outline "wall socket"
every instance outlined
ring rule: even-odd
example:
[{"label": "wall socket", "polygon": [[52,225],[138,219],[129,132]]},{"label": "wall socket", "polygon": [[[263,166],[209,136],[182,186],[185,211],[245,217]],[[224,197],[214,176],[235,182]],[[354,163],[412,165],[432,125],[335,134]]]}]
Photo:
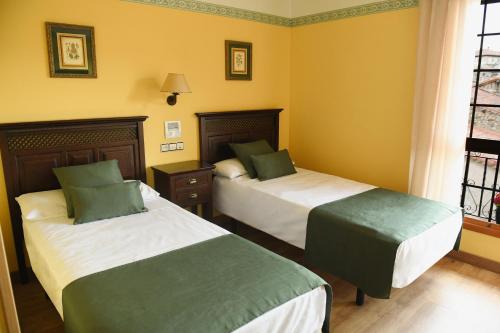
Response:
[{"label": "wall socket", "polygon": [[165,143],[160,145],[160,151],[163,152],[167,152],[179,150],[183,150],[184,148],[184,143],[182,142],[178,142],[176,143]]}]

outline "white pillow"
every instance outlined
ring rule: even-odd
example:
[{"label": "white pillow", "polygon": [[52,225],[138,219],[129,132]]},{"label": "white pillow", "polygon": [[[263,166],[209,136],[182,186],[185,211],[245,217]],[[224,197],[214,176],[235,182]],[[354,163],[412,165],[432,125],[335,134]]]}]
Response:
[{"label": "white pillow", "polygon": [[[24,219],[34,221],[65,216],[67,216],[67,211],[65,198],[62,189],[38,192],[28,193],[22,195],[16,198],[16,200],[20,206],[23,218]],[[144,201],[145,202],[153,200],[159,197],[159,193],[149,186],[141,182],[140,185],[140,191]],[[131,180],[126,180],[125,182],[133,181]]]},{"label": "white pillow", "polygon": [[232,179],[247,174],[246,170],[242,163],[236,158],[232,158],[215,163],[215,168],[214,173],[218,176],[226,177]]},{"label": "white pillow", "polygon": [[41,220],[51,218],[55,218],[63,216],[67,216],[67,211],[65,197],[61,189],[57,190],[45,191],[40,192],[26,193],[16,198],[16,200],[19,204],[22,214],[24,220]]}]

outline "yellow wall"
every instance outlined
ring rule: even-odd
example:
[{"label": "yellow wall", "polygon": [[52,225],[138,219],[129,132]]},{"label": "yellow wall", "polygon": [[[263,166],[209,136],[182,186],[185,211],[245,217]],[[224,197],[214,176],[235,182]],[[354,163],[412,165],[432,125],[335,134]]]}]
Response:
[{"label": "yellow wall", "polygon": [[[272,25],[113,0],[87,0],[83,1],[55,0],[22,1],[12,0],[0,0],[0,123],[9,122],[136,115],[146,115],[150,117],[145,124],[146,161],[148,166],[198,157],[198,140],[196,112],[232,110],[255,108],[284,107],[285,111],[281,113],[281,130],[280,141],[283,147],[288,145],[290,51],[291,29]],[[48,72],[48,62],[44,22],[49,21],[95,26],[98,79],[72,79],[50,78]],[[224,39],[249,41],[253,42],[253,81],[225,81],[224,56]],[[162,82],[168,72],[185,73],[193,93],[181,95],[176,106],[168,106],[159,90]],[[159,145],[164,142],[163,125],[164,120],[182,120],[185,150],[181,152],[159,153]],[[0,221],[5,235],[11,270],[16,268],[3,177],[1,172],[0,177]]]},{"label": "yellow wall", "polygon": [[418,9],[410,9],[298,27],[294,29],[292,35],[291,134],[290,148],[297,163],[301,166],[403,191],[407,190],[412,109],[414,87],[418,22]]},{"label": "yellow wall", "polygon": [[492,260],[500,263],[500,238],[495,237],[486,235],[479,233],[467,230],[463,230],[461,245],[460,249],[465,252],[469,253]]}]

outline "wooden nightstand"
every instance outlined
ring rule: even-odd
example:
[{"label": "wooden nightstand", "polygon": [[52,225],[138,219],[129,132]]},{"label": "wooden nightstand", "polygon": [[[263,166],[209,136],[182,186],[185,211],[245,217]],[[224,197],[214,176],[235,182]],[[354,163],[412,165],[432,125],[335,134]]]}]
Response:
[{"label": "wooden nightstand", "polygon": [[159,192],[161,196],[182,207],[191,207],[192,212],[196,213],[198,204],[202,205],[202,217],[209,220],[213,217],[212,198],[212,171],[215,166],[208,164],[203,164],[196,160],[182,162],[160,165],[152,167],[154,174],[155,189]]}]

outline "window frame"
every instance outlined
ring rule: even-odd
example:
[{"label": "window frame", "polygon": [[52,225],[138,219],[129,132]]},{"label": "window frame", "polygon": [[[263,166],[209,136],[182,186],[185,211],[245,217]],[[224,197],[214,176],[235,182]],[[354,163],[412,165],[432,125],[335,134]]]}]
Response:
[{"label": "window frame", "polygon": [[[483,182],[482,186],[477,186],[468,184],[469,167],[471,160],[471,152],[488,153],[497,155],[497,159],[494,178],[491,188],[491,202],[489,212],[488,222],[481,220],[470,215],[464,217],[464,228],[473,231],[478,232],[500,238],[500,225],[491,222],[493,218],[493,201],[495,194],[500,192],[500,188],[497,187],[499,181],[498,176],[500,164],[500,140],[491,140],[475,138],[473,137],[476,118],[476,111],[483,107],[496,107],[500,108],[500,104],[484,104],[478,103],[478,96],[481,73],[490,72],[496,72],[500,73],[500,69],[481,69],[483,57],[483,44],[485,36],[500,36],[500,32],[489,33],[485,33],[487,12],[488,12],[488,4],[500,3],[500,0],[482,0],[481,4],[483,7],[483,15],[481,25],[481,33],[477,35],[480,39],[480,45],[477,62],[477,68],[474,68],[475,81],[473,101],[469,104],[472,109],[470,114],[471,118],[470,129],[466,141],[466,146],[465,150],[467,154],[465,168],[460,204],[463,208],[464,206],[467,187],[475,187],[481,189],[481,198],[478,207],[478,217],[481,216],[481,206],[483,198],[483,193],[486,187],[484,179],[485,175],[483,175]],[[485,168],[487,167],[485,159]]]},{"label": "window frame", "polygon": [[[500,104],[486,104],[478,103],[478,95],[481,73],[490,72],[500,73],[500,69],[482,69],[483,47],[484,38],[488,36],[500,36],[500,32],[485,33],[488,4],[500,3],[500,0],[482,0],[483,12],[481,33],[476,35],[480,38],[480,45],[477,62],[477,68],[474,68],[475,81],[473,101],[469,104],[472,109],[470,114],[471,118],[470,129],[466,141],[466,160],[463,183],[462,183],[461,206],[464,207],[466,194],[468,187],[476,187],[481,189],[481,195],[478,207],[478,215],[475,219],[473,215],[468,215],[464,216],[464,228],[473,231],[489,235],[500,238],[500,225],[490,222],[494,219],[493,215],[494,199],[496,193],[500,193],[500,188],[496,188],[500,180],[498,176],[500,164],[500,140],[492,140],[476,138],[473,137],[475,121],[476,121],[476,111],[483,107],[500,107]],[[483,182],[482,186],[473,185],[468,183],[469,165],[471,162],[471,155],[475,152],[497,155],[497,159],[494,178],[491,188],[491,200],[489,212],[488,222],[479,219],[484,190],[489,189],[485,185],[484,174],[483,177]],[[485,168],[487,167],[485,159]]]}]

